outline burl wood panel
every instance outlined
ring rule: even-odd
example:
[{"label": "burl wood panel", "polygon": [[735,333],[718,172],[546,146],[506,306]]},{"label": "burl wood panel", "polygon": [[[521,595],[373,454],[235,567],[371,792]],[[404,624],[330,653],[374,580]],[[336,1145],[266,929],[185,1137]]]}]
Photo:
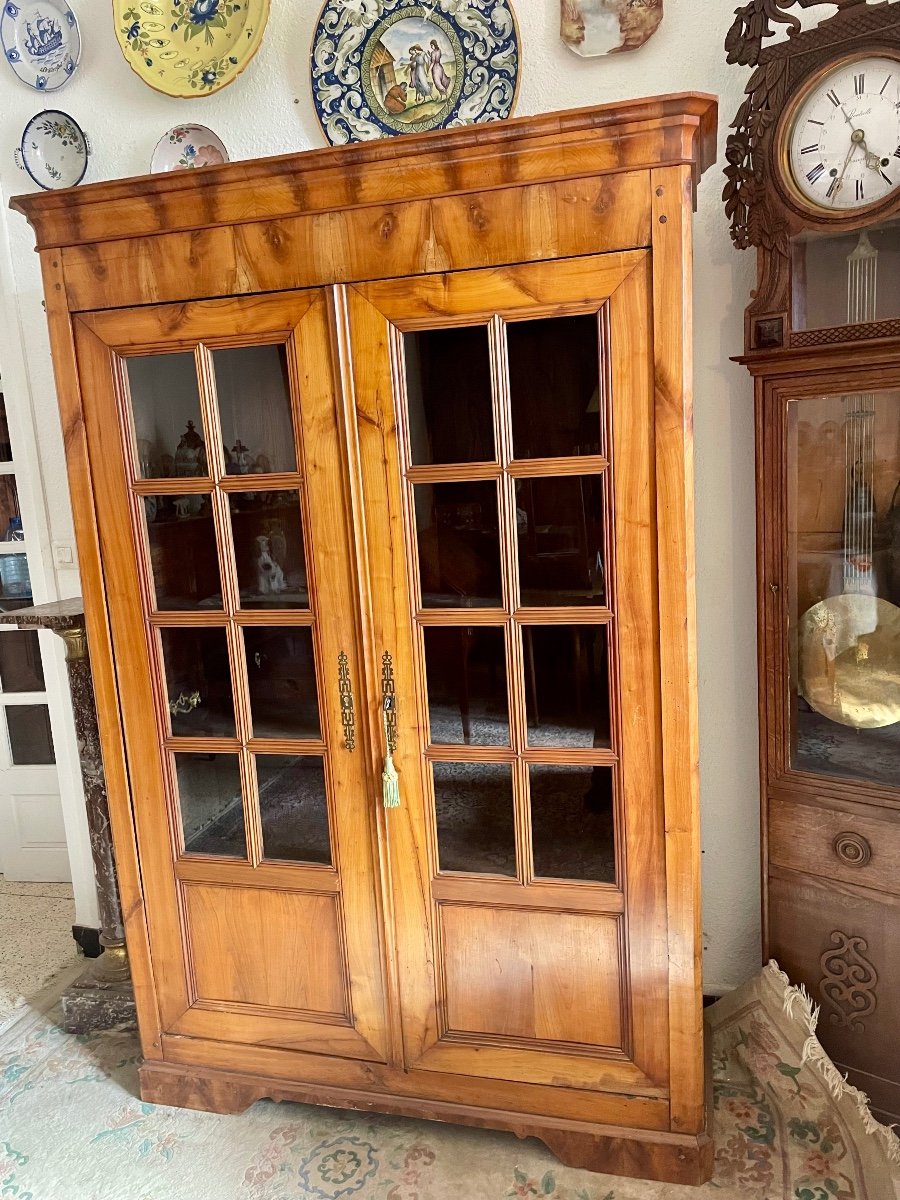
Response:
[{"label": "burl wood panel", "polygon": [[440,908],[443,947],[446,1017],[449,1030],[604,1047],[621,1046],[619,921],[602,915],[503,910],[484,907],[443,904]]},{"label": "burl wood panel", "polygon": [[327,895],[185,883],[183,892],[193,980],[197,999],[231,1002],[291,1010],[332,1014],[348,1012],[344,984],[344,967],[335,897]]}]

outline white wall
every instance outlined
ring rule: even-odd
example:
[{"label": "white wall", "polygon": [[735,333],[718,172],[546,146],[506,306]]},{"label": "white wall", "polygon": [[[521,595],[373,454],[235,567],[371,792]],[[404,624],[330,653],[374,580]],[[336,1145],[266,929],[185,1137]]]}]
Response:
[{"label": "white wall", "polygon": [[[759,955],[757,740],[755,640],[754,499],[752,395],[748,374],[728,359],[742,349],[742,315],[753,277],[752,255],[732,250],[720,199],[722,178],[719,164],[703,180],[696,223],[695,366],[699,651],[705,908],[706,986],[711,991],[728,989],[752,972]],[[308,53],[318,8],[318,0],[272,0],[269,28],[258,56],[237,82],[217,95],[192,101],[173,101],[149,89],[131,72],[116,44],[109,0],[71,0],[81,25],[84,48],[81,68],[65,90],[46,100],[72,113],[91,138],[95,150],[86,181],[145,173],[156,141],[174,123],[190,120],[208,124],[222,137],[234,160],[321,146],[308,80]],[[657,35],[641,50],[609,59],[580,60],[558,40],[559,0],[515,0],[523,54],[518,116],[688,88],[720,94],[720,148],[749,72],[724,64],[723,38],[732,18],[735,0],[666,0],[666,16]],[[26,329],[25,350],[38,430],[53,539],[71,538],[71,512],[63,486],[64,464],[32,234],[21,217],[8,213],[11,248],[22,319]],[[0,187],[6,196],[34,188],[13,164],[13,149],[28,118],[44,105],[0,64]]]}]

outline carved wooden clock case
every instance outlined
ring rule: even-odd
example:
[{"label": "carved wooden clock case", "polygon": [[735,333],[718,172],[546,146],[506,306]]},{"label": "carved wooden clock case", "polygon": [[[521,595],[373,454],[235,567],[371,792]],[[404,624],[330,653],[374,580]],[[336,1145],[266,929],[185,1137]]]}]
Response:
[{"label": "carved wooden clock case", "polygon": [[900,964],[900,381],[900,5],[844,2],[834,16],[804,31],[789,0],[755,0],[739,10],[726,40],[727,61],[755,67],[727,143],[725,204],[736,246],[757,248],[757,286],[746,312],[744,362],[754,378],[756,414],[760,743],[762,807],[764,955],[775,957],[795,982],[803,982],[823,1009],[818,1034],[833,1059],[870,1098],[877,1116],[895,1121],[900,1113],[900,992],[892,985]]}]

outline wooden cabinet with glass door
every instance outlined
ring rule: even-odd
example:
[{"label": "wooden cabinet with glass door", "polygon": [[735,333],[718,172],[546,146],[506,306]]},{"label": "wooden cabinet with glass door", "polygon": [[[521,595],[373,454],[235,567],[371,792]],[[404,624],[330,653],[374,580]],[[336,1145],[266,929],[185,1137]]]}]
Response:
[{"label": "wooden cabinet with glass door", "polygon": [[138,992],[145,1099],[236,1113],[264,1095],[489,1126],[540,1137],[569,1164],[688,1183],[710,1175],[701,1019],[690,432],[690,216],[696,178],[714,154],[715,106],[707,96],[683,95],[280,159],[17,200],[37,230],[47,290],[120,864]]}]

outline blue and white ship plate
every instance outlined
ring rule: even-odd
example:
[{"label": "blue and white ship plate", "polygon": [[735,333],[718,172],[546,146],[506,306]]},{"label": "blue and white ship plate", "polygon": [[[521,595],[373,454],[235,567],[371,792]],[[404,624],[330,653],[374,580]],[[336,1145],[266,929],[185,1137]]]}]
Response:
[{"label": "blue and white ship plate", "polygon": [[517,95],[520,58],[518,27],[509,0],[326,0],[316,27],[311,54],[311,76],[315,108],[326,137],[333,144],[370,140],[397,134],[500,120],[511,115]]},{"label": "blue and white ship plate", "polygon": [[36,90],[46,92],[57,90],[66,84],[78,66],[81,53],[81,37],[76,17],[66,0],[3,0],[0,16],[0,44],[4,57],[19,79]]}]

